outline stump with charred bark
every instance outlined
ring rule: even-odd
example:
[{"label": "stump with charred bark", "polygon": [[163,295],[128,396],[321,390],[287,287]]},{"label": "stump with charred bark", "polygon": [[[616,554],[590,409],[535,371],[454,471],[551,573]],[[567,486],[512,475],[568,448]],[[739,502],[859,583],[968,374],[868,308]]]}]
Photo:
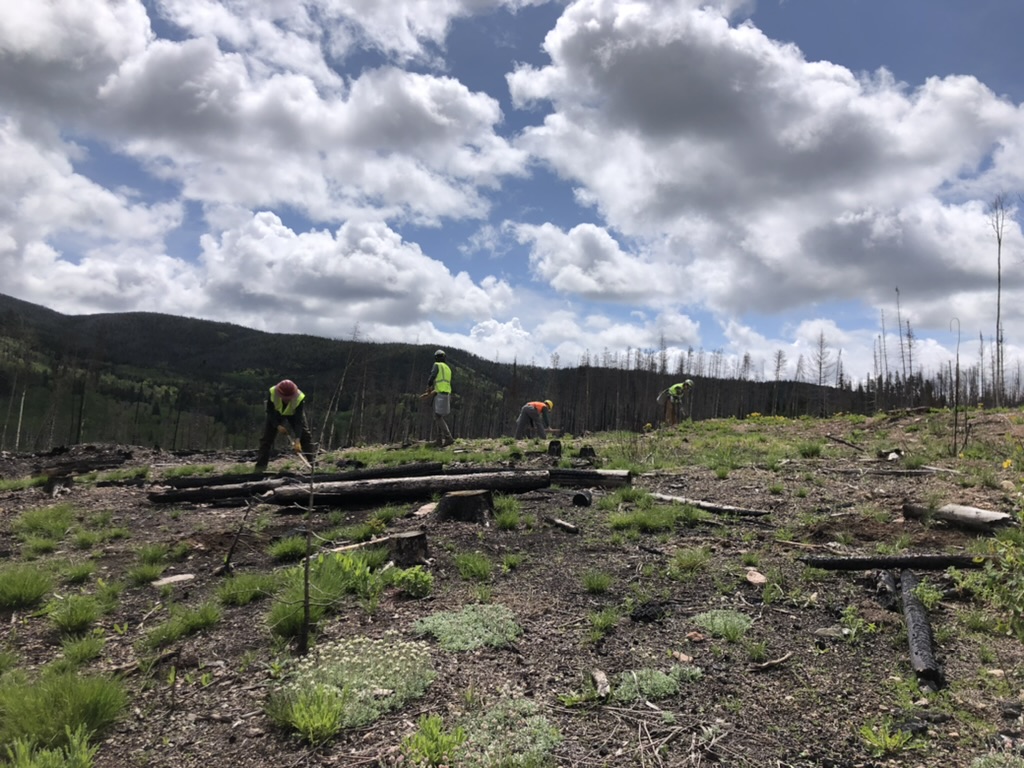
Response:
[{"label": "stump with charred bark", "polygon": [[428,560],[428,549],[426,532],[422,530],[414,530],[391,535],[388,541],[390,557],[397,567],[408,568],[418,564],[425,564]]},{"label": "stump with charred bark", "polygon": [[488,490],[467,490],[465,491],[455,491],[445,494],[438,503],[435,512],[439,519],[482,524],[486,522],[493,513],[493,494]]}]

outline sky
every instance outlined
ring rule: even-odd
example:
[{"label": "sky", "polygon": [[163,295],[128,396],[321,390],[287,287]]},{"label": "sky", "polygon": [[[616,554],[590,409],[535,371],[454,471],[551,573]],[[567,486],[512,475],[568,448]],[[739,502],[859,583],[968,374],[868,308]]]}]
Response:
[{"label": "sky", "polygon": [[[638,350],[666,352],[672,369],[689,349],[716,355],[735,371],[746,357],[752,377],[795,376],[822,348],[851,380],[907,369],[899,338],[911,329],[913,367],[928,375],[990,355],[1000,309],[1008,372],[1024,357],[1024,243],[1018,211],[1024,190],[1024,3],[1012,0],[402,0],[32,0],[0,16],[0,292],[68,314],[146,311],[229,322],[272,332],[434,345],[504,363],[568,366]],[[991,204],[1004,201],[1000,251]]]}]

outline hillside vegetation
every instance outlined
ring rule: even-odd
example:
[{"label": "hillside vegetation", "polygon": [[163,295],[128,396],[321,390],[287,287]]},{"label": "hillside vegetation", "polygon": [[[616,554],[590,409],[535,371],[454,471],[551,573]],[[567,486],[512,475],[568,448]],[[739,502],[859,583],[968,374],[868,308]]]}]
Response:
[{"label": "hillside vegetation", "polygon": [[[330,449],[352,445],[428,439],[431,424],[426,403],[417,396],[425,389],[435,347],[426,345],[385,344],[261,332],[229,324],[142,312],[68,316],[0,294],[0,450],[37,450],[89,442],[121,443],[179,450],[221,450],[255,445],[267,388],[282,378],[293,378],[308,395],[310,423],[323,447]],[[521,404],[532,399],[553,399],[555,424],[569,434],[622,430],[639,431],[659,424],[658,392],[683,377],[695,380],[688,407],[693,420],[762,414],[823,417],[838,413],[870,414],[895,407],[946,407],[987,402],[977,370],[963,376],[958,401],[947,374],[931,381],[919,374],[887,375],[853,387],[840,366],[838,353],[823,350],[813,372],[800,381],[770,380],[746,361],[732,371],[720,352],[691,351],[670,365],[664,350],[596,351],[573,367],[546,367],[547,361],[503,360],[499,349],[490,361],[458,350],[447,350],[454,373],[452,429],[461,439],[510,435]]]}]

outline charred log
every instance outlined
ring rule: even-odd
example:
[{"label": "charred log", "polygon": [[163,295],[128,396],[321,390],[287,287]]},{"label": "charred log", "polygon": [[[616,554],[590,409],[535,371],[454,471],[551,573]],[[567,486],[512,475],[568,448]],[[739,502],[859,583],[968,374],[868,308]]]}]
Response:
[{"label": "charred log", "polygon": [[902,570],[900,579],[901,595],[904,617],[906,622],[911,666],[919,680],[935,688],[941,687],[943,680],[942,672],[934,656],[932,631],[926,610],[914,591],[918,584],[916,576],[909,570]]},{"label": "charred log", "polygon": [[840,558],[800,557],[800,561],[811,567],[827,570],[847,570],[896,569],[911,568],[918,570],[944,570],[951,567],[963,569],[975,569],[983,567],[986,559],[982,557],[945,555],[908,555],[903,556],[852,557]]}]

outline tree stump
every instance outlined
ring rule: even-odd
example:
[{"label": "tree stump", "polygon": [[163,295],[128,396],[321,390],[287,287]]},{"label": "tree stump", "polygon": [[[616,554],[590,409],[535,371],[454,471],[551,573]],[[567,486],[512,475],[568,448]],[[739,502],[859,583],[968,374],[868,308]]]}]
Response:
[{"label": "tree stump", "polygon": [[581,507],[590,507],[592,502],[592,493],[588,490],[580,490],[573,494],[572,502],[574,506]]},{"label": "tree stump", "polygon": [[548,447],[548,455],[554,457],[561,457],[562,453],[562,444],[560,440],[550,440]]},{"label": "tree stump", "polygon": [[428,549],[426,533],[423,529],[393,534],[388,541],[391,560],[400,568],[408,568],[418,564],[422,564],[428,562]]},{"label": "tree stump", "polygon": [[493,493],[489,490],[467,490],[446,493],[438,503],[435,511],[439,519],[481,524],[485,523],[493,512]]},{"label": "tree stump", "polygon": [[588,445],[583,445],[580,449],[578,454],[579,458],[584,459],[593,460],[597,458],[596,451],[592,446]]}]

